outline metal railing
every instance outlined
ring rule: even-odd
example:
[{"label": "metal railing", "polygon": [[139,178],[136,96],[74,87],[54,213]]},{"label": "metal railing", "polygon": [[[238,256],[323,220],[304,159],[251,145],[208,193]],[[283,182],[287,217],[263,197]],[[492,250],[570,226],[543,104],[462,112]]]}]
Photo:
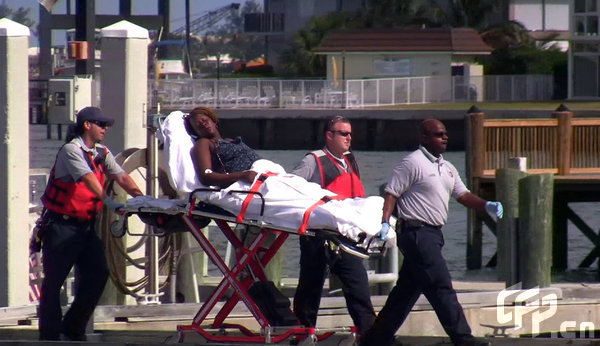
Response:
[{"label": "metal railing", "polygon": [[203,105],[215,108],[355,108],[424,103],[502,101],[539,101],[552,99],[553,79],[551,75],[497,75],[466,78],[462,76],[437,76],[347,80],[287,80],[265,79],[200,79],[178,80],[149,80],[149,104],[154,105],[160,103],[162,108],[173,109],[188,109]]}]

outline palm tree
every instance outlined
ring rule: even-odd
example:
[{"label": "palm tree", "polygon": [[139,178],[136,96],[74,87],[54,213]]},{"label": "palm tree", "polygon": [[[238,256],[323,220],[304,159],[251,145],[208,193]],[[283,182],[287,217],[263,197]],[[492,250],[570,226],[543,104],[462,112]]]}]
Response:
[{"label": "palm tree", "polygon": [[483,40],[489,45],[495,49],[502,48],[514,48],[524,46],[534,46],[534,42],[525,26],[516,21],[506,21],[508,22],[499,23],[488,28],[481,33]]},{"label": "palm tree", "polygon": [[503,2],[496,0],[449,0],[445,1],[435,0],[427,0],[427,7],[431,8],[430,12],[433,14],[431,19],[440,26],[461,27],[468,27],[473,28],[479,31],[483,30],[487,25],[487,21],[490,14],[500,10]]},{"label": "palm tree", "polygon": [[351,28],[355,28],[359,22],[354,14],[336,12],[321,16],[313,17],[310,22],[307,29],[303,29],[297,32],[294,38],[294,43],[280,55],[280,61],[284,74],[299,76],[321,77],[325,75],[326,69],[325,56],[314,54],[313,49],[320,45],[328,32],[335,29]]},{"label": "palm tree", "polygon": [[0,18],[7,18],[31,28],[35,25],[35,21],[29,18],[30,12],[29,8],[20,7],[16,10],[14,10],[7,5],[3,1],[0,5]]},{"label": "palm tree", "polygon": [[424,1],[414,0],[370,0],[368,2],[363,21],[363,27],[368,28],[394,28],[418,25],[419,26],[440,26],[434,21],[436,7],[430,4],[431,0]]}]

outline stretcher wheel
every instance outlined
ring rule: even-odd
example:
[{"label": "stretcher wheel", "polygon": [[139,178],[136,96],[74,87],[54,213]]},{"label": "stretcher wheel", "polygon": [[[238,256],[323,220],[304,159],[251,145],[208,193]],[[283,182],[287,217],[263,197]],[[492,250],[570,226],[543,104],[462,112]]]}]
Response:
[{"label": "stretcher wheel", "polygon": [[338,346],[356,346],[357,344],[356,334],[355,333],[351,333],[350,335],[342,339],[338,344]]},{"label": "stretcher wheel", "polygon": [[184,339],[184,334],[182,331],[178,331],[165,339],[163,343],[166,344],[172,344],[179,343],[183,343]]},{"label": "stretcher wheel", "polygon": [[[139,227],[144,227],[143,235],[138,237],[118,236],[125,234],[126,226],[126,217],[118,215],[107,208],[103,208],[97,226],[106,248],[106,255],[112,281],[118,290],[122,293],[132,296],[137,299],[141,297],[150,279],[149,263],[144,249],[153,233],[150,227],[143,226],[139,221]],[[147,173],[147,149],[128,149],[115,156],[116,161],[122,166],[125,171],[131,175],[142,190],[146,187]],[[176,264],[174,255],[180,249],[181,237],[173,234],[169,234],[164,237],[158,238],[159,275],[167,279],[159,283],[162,291],[169,283],[171,275],[167,275]],[[176,197],[176,193],[170,186],[165,170],[159,167],[158,179],[160,196]],[[113,181],[109,180],[105,185],[105,192],[116,201],[125,202],[129,196]],[[130,227],[134,227],[137,221],[132,220]]]}]

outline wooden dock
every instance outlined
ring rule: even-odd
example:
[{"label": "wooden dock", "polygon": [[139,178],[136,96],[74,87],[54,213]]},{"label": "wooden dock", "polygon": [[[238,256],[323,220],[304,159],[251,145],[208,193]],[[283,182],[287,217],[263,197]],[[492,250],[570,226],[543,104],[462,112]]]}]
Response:
[{"label": "wooden dock", "polygon": [[[458,299],[463,306],[474,335],[490,340],[493,345],[563,345],[567,343],[573,345],[597,345],[600,331],[592,329],[586,339],[576,333],[582,324],[600,326],[600,284],[557,284],[539,290],[536,296],[527,298],[537,300],[550,296],[556,297],[550,304],[546,299],[544,305],[527,304],[519,298],[526,291],[514,291],[499,304],[499,294],[505,286],[500,282],[477,282],[455,281],[454,285],[458,292]],[[139,345],[175,343],[177,326],[189,324],[201,305],[199,303],[121,306],[109,305],[99,306],[94,313],[94,334],[89,335],[89,342],[81,345]],[[451,345],[432,308],[424,297],[420,297],[408,318],[397,333],[397,345]],[[37,342],[37,328],[36,305],[6,308],[0,309],[0,344],[21,345],[40,345],[48,343]],[[343,297],[324,297],[319,311],[318,328],[327,328],[352,325],[348,315]],[[242,324],[255,331],[258,325],[244,305],[239,303],[227,322]],[[348,334],[342,332],[317,344],[326,346],[338,344]],[[205,340],[194,333],[186,333],[185,344],[206,344]],[[502,322],[497,320],[499,315],[517,316],[521,316],[521,328],[514,327],[517,321]],[[372,300],[378,312],[388,297],[373,295]],[[539,320],[539,336],[533,339],[534,322]],[[552,316],[538,314],[546,311],[553,306]],[[567,329],[563,331],[562,337],[571,337],[567,340],[561,337],[560,330],[565,328],[565,321],[569,323]],[[72,346],[78,343],[68,342]]]},{"label": "wooden dock", "polygon": [[[494,199],[496,194],[496,170],[508,167],[509,157],[527,157],[527,174],[549,173],[554,175],[552,254],[552,270],[563,270],[567,268],[567,253],[568,247],[567,224],[569,220],[594,243],[595,248],[582,262],[579,267],[589,267],[600,256],[600,236],[588,224],[569,207],[569,203],[578,202],[600,202],[600,118],[574,118],[573,113],[562,105],[548,118],[487,119],[485,114],[479,110],[472,108],[467,115],[467,169],[468,181],[472,192],[486,199]],[[469,211],[467,249],[467,269],[481,269],[482,223],[486,223],[495,235],[495,225],[488,216]],[[494,265],[497,257],[494,257],[489,265]]]}]

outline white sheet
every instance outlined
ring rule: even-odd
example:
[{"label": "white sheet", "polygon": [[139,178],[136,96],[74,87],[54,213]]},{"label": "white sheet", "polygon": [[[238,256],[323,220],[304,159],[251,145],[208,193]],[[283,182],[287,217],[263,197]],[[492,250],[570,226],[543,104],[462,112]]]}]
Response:
[{"label": "white sheet", "polygon": [[194,144],[194,141],[185,129],[183,118],[185,114],[180,111],[174,111],[167,116],[165,120],[161,125],[161,131],[158,132],[158,138],[164,145],[164,152],[166,156],[167,169],[170,185],[177,191],[184,194],[189,192],[202,185],[196,175],[190,152]]},{"label": "white sheet", "polygon": [[[261,173],[268,171],[280,173],[276,176],[267,178],[258,191],[264,196],[266,202],[263,220],[270,224],[288,228],[300,228],[305,210],[325,196],[332,196],[336,194],[322,188],[317,184],[308,182],[302,178],[288,173],[279,165],[267,160],[257,160],[251,169]],[[308,229],[336,229],[344,236],[356,241],[362,232],[371,237],[380,231],[382,214],[383,198],[376,196],[348,199],[327,202],[318,207],[312,212],[308,222]],[[172,186],[181,192],[191,192],[196,188],[203,187],[196,176],[190,153],[193,142],[183,126],[183,112],[173,112],[166,119],[162,127],[165,152],[167,156],[168,174]],[[218,192],[204,192],[197,195],[201,199],[238,215],[246,194],[228,194],[232,190],[250,190],[251,184],[243,182],[237,182]],[[254,197],[247,211],[248,216],[255,218],[260,214],[260,197]],[[389,232],[387,244],[393,246],[395,243],[395,232]]]}]

